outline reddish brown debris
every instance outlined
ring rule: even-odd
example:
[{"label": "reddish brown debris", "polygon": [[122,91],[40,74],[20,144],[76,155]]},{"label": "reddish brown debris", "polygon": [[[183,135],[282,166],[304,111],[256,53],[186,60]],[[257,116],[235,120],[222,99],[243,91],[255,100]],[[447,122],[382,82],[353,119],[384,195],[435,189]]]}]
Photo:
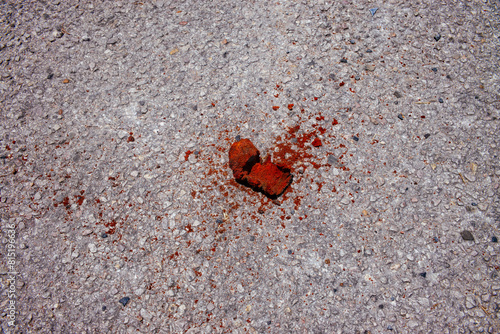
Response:
[{"label": "reddish brown debris", "polygon": [[256,163],[260,162],[260,157],[259,152],[257,149],[249,139],[241,139],[240,141],[233,143],[229,151],[229,162],[234,176],[237,181],[241,181],[245,180],[246,176],[250,173],[252,168]]},{"label": "reddish brown debris", "polygon": [[229,151],[229,163],[236,181],[263,193],[268,197],[275,198],[281,195],[292,181],[292,176],[288,167],[284,165],[277,165],[271,162],[270,155],[264,163],[260,159],[260,153],[249,139],[243,139],[233,143]]},{"label": "reddish brown debris", "polygon": [[322,143],[320,139],[319,138],[315,138],[313,142],[312,141],[312,146],[317,147],[322,146]]}]

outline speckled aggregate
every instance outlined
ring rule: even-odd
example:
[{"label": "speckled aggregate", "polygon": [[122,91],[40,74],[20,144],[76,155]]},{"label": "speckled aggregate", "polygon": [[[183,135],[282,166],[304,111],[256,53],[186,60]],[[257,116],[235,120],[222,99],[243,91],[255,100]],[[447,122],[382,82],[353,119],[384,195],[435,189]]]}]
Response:
[{"label": "speckled aggregate", "polygon": [[[227,1],[1,1],[0,14],[0,217],[2,222],[0,324],[5,333],[500,333],[499,226],[499,108],[499,7],[492,1]],[[276,159],[292,160],[294,180],[283,196],[274,201],[233,181],[227,153],[236,136],[250,139],[261,152],[269,152]],[[7,227],[13,224],[16,232],[16,326],[8,326]]]}]

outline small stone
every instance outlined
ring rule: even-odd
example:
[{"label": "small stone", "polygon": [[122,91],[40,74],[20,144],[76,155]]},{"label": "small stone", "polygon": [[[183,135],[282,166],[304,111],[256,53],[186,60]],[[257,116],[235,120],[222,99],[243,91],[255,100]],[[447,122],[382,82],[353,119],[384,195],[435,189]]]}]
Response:
[{"label": "small stone", "polygon": [[402,96],[402,95],[399,91],[395,91],[394,94],[396,98],[401,98]]},{"label": "small stone", "polygon": [[470,241],[474,241],[474,238],[471,232],[467,230],[465,230],[461,232],[461,237],[462,235],[463,240]]},{"label": "small stone", "polygon": [[152,318],[152,314],[150,312],[143,308],[142,309],[141,307],[140,314],[144,319],[149,320]]},{"label": "small stone", "polygon": [[366,65],[365,66],[365,70],[373,72],[375,70],[376,66],[375,64],[368,64]]},{"label": "small stone", "polygon": [[170,51],[170,55],[172,55],[176,54],[179,50],[176,48]]},{"label": "small stone", "polygon": [[91,243],[89,244],[88,245],[89,250],[91,253],[95,253],[97,250],[97,246],[96,248],[95,244]]},{"label": "small stone", "polygon": [[488,207],[488,204],[484,203],[479,203],[478,206],[479,210],[484,211],[486,211]]},{"label": "small stone", "polygon": [[444,103],[444,100],[441,98],[438,99],[439,103]]},{"label": "small stone", "polygon": [[413,328],[415,328],[419,326],[419,323],[417,322],[418,321],[412,320],[408,322],[408,327]]},{"label": "small stone", "polygon": [[438,69],[436,68],[432,68],[431,70],[435,73],[436,73]]},{"label": "small stone", "polygon": [[130,300],[130,298],[128,297],[124,297],[120,299],[119,302],[120,303],[124,306],[126,306]]},{"label": "small stone", "polygon": [[172,304],[168,307],[168,311],[171,313],[175,313],[177,310],[177,305],[173,304]]},{"label": "small stone", "polygon": [[441,36],[439,33],[435,35],[434,38],[436,42],[440,40]]},{"label": "small stone", "polygon": [[432,199],[432,201],[431,201],[433,205],[433,206],[437,206],[441,203],[441,199]]},{"label": "small stone", "polygon": [[288,254],[291,255],[292,255],[293,251],[292,250],[288,250]]},{"label": "small stone", "polygon": [[372,53],[373,51],[371,49],[367,49],[366,53],[367,52],[368,53]]},{"label": "small stone", "polygon": [[353,136],[352,139],[357,142],[358,140],[359,142],[359,138],[357,136]]},{"label": "small stone", "polygon": [[424,134],[424,138],[427,139],[431,136],[428,132],[427,134]]},{"label": "small stone", "polygon": [[491,241],[491,242],[496,243],[498,243],[498,238],[496,236],[492,236]]},{"label": "small stone", "polygon": [[359,76],[355,76],[355,80],[360,80],[360,77]]},{"label": "small stone", "polygon": [[347,63],[347,59],[343,58],[339,61],[342,63]]},{"label": "small stone", "polygon": [[426,272],[423,272],[419,274],[421,277],[426,278]]},{"label": "small stone", "polygon": [[355,44],[355,40],[351,39],[350,42],[351,44]]},{"label": "small stone", "polygon": [[404,116],[400,113],[398,116],[399,119],[402,120],[404,119]]},{"label": "small stone", "polygon": [[341,199],[340,203],[344,205],[348,205],[350,203],[350,199],[346,196],[345,196]]},{"label": "small stone", "polygon": [[66,84],[70,82],[70,80],[69,79],[65,79],[61,82],[64,84]]},{"label": "small stone", "polygon": [[477,171],[478,165],[475,163],[471,163],[470,166],[472,174],[475,175]]},{"label": "small stone", "polygon": [[118,138],[121,139],[122,139],[129,135],[129,133],[123,130],[120,130],[118,133]]},{"label": "small stone", "polygon": [[106,233],[102,233],[101,236],[103,238],[107,238],[108,236],[108,234]]},{"label": "small stone", "polygon": [[374,16],[378,9],[379,8],[373,8],[368,10],[370,11],[370,12],[372,16]]},{"label": "small stone", "polygon": [[92,233],[92,230],[90,229],[86,229],[82,231],[82,236],[86,236]]}]

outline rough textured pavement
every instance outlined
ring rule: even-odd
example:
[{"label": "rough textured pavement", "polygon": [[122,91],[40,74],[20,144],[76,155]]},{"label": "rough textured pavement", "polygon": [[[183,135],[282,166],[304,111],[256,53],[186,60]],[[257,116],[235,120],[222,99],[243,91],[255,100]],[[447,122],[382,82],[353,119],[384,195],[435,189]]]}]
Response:
[{"label": "rough textured pavement", "polygon": [[[500,333],[499,227],[500,221],[499,108],[499,10],[497,1],[182,1],[39,1],[0,1],[0,129],[1,301],[1,330],[6,333]],[[237,136],[250,139],[263,155],[292,164],[293,182],[285,194],[274,201],[233,181],[227,153]]]}]

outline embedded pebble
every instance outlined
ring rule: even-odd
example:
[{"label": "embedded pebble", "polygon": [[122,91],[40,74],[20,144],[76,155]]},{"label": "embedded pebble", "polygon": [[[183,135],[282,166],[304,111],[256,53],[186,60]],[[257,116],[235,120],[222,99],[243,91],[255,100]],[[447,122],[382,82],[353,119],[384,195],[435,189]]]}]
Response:
[{"label": "embedded pebble", "polygon": [[88,243],[88,248],[91,253],[95,253],[97,250],[97,248],[95,244],[91,243],[89,245]]},{"label": "embedded pebble", "polygon": [[474,241],[474,238],[471,232],[467,230],[465,230],[461,232],[461,237],[462,235],[463,240],[470,241]]},{"label": "embedded pebble", "polygon": [[[2,3],[0,95],[3,108],[0,144],[2,231],[6,247],[11,234],[16,244],[17,295],[30,302],[16,302],[16,324],[28,324],[31,332],[59,331],[127,333],[134,332],[210,333],[215,327],[227,332],[286,332],[309,331],[321,333],[442,332],[496,333],[496,301],[498,297],[498,193],[500,188],[498,76],[495,4],[491,0],[446,6],[428,0],[392,5],[330,1],[298,1],[261,2],[199,1],[193,6],[183,1],[11,1]],[[233,143],[249,140],[260,150],[258,178],[234,178],[229,151]],[[271,165],[286,171],[283,184],[271,193],[265,184],[280,175]],[[255,163],[239,165],[243,174],[250,175]]]}]

